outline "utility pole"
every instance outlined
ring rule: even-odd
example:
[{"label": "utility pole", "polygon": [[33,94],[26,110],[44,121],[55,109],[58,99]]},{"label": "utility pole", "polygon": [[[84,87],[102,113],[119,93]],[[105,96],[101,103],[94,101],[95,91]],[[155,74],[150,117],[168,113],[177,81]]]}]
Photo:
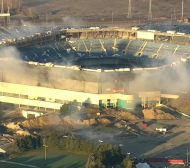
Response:
[{"label": "utility pole", "polygon": [[43,145],[45,147],[45,161],[47,158],[47,149],[46,148],[49,146]]},{"label": "utility pole", "polygon": [[174,9],[174,20],[176,20],[176,11]]},{"label": "utility pole", "polygon": [[47,146],[44,138],[44,144],[43,145],[45,149],[44,153],[45,152],[44,158],[45,160],[45,164],[46,164],[47,154],[47,148],[49,146]]},{"label": "utility pole", "polygon": [[189,152],[187,148],[187,168],[188,168],[189,164],[189,157],[188,152]]},{"label": "utility pole", "polygon": [[152,18],[152,0],[150,0],[149,3],[149,7],[148,20],[151,20]]},{"label": "utility pole", "polygon": [[128,13],[127,17],[128,19],[132,18],[131,7],[131,0],[129,0],[128,9]]},{"label": "utility pole", "polygon": [[184,19],[184,0],[182,0],[182,19],[181,17],[183,23]]},{"label": "utility pole", "polygon": [[171,25],[173,25],[173,10],[171,10]]},{"label": "utility pole", "polygon": [[46,28],[48,25],[48,13],[46,11]]},{"label": "utility pole", "polygon": [[113,23],[113,10],[112,12],[112,25]]},{"label": "utility pole", "polygon": [[[10,24],[10,16],[8,16],[7,19],[7,24]],[[8,14],[10,14],[10,8],[8,6]]]}]

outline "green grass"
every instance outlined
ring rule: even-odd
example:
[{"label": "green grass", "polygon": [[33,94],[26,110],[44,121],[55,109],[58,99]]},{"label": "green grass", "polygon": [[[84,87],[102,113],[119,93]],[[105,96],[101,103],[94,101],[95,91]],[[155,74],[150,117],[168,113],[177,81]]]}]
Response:
[{"label": "green grass", "polygon": [[[72,154],[68,153],[65,153],[62,151],[50,149],[47,149],[47,159],[45,163],[44,156],[44,150],[40,149],[42,150],[31,151],[23,154],[12,159],[8,159],[7,161],[26,164],[36,166],[42,168],[85,168],[85,165],[87,160],[87,156],[81,155]],[[0,168],[24,168],[24,166],[20,166],[11,164],[4,163],[0,163]]]}]

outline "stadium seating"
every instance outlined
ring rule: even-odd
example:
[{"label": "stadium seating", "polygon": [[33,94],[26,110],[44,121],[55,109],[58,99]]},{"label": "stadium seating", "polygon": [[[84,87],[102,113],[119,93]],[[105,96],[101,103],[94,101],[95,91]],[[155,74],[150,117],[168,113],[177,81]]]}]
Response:
[{"label": "stadium seating", "polygon": [[[184,58],[188,56],[190,51],[189,46],[167,43],[159,43],[148,41],[142,41],[138,40],[120,39],[111,39],[105,38],[103,39],[83,39],[85,40],[79,39],[73,39],[67,42],[67,43],[59,41],[60,42],[54,42],[50,44],[40,45],[35,46],[26,48],[23,48],[20,50],[22,54],[22,58],[27,61],[46,62],[57,62],[55,63],[64,62],[68,62],[81,57],[97,57],[116,56],[120,56],[126,58],[134,58],[138,60],[145,60],[149,61],[149,59],[164,59],[172,61],[178,59],[182,57]],[[140,49],[144,44],[144,48],[139,56]],[[102,44],[106,51],[105,53],[102,49]],[[157,56],[154,55],[160,50]],[[89,51],[89,54],[86,50],[86,47]],[[126,49],[126,54],[125,52]]]}]

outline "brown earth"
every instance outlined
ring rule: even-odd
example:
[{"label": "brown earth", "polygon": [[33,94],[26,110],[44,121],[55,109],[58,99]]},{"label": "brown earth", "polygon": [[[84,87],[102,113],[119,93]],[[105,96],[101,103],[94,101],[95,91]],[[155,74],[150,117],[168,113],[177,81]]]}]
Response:
[{"label": "brown earth", "polygon": [[105,109],[105,111],[107,114],[107,115],[115,117],[118,119],[127,120],[139,120],[139,117],[134,114],[135,113],[119,110],[119,111],[112,109]]},{"label": "brown earth", "polygon": [[43,116],[39,118],[28,120],[23,121],[25,122],[18,123],[21,125],[26,128],[33,128],[44,127],[52,125],[58,125],[63,124],[63,121],[61,117],[59,117],[61,116],[57,114],[53,115],[55,114],[47,116]]},{"label": "brown earth", "polygon": [[12,122],[4,125],[9,129],[16,130],[20,130],[22,128],[18,125],[20,124],[16,124]]},{"label": "brown earth", "polygon": [[172,115],[168,113],[166,113],[160,109],[145,109],[142,111],[144,115],[144,119],[153,120],[151,119],[162,120],[172,120],[177,118]]},{"label": "brown earth", "polygon": [[115,126],[118,128],[123,128],[128,126],[126,121],[122,120],[120,121],[115,123]]},{"label": "brown earth", "polygon": [[[18,11],[13,13],[14,17],[19,19],[28,17],[32,18],[36,18],[38,20],[46,20],[46,13],[48,13],[48,20],[64,20],[66,23],[68,20],[68,18],[74,18],[68,22],[82,22],[85,20],[89,20],[97,22],[111,21],[113,15],[113,20],[129,21],[127,18],[128,4],[128,0],[121,0],[117,1],[111,0],[95,0],[97,1],[91,0],[49,0],[23,0],[22,5],[21,12]],[[153,18],[167,18],[165,17],[171,18],[171,13],[174,18],[176,14],[177,19],[181,19],[181,1],[177,0],[162,0],[158,1],[154,0],[152,2],[152,12]],[[147,19],[148,16],[149,0],[137,0],[132,2],[132,15],[136,20],[143,19]],[[190,1],[184,1],[184,16],[188,18],[189,14]],[[173,13],[175,9],[175,14]]]},{"label": "brown earth", "polygon": [[[94,116],[89,118],[90,119],[84,119],[74,118],[71,116],[67,116],[63,117],[63,116],[57,113],[55,114],[47,115],[34,119],[26,120],[22,122],[15,123],[11,123],[4,125],[8,128],[16,131],[20,131],[19,134],[23,134],[27,135],[29,133],[24,131],[22,128],[28,128],[26,129],[33,128],[37,128],[55,126],[66,126],[67,128],[71,127],[72,128],[87,127],[95,125],[101,125],[103,126],[113,124],[118,128],[124,128],[128,129],[129,125],[126,121],[136,121],[140,120],[140,118],[131,112],[122,111],[122,110],[117,111],[113,109],[105,109],[103,113],[99,116],[95,115]],[[168,120],[177,119],[172,114],[165,112],[161,109],[145,109],[144,111],[143,109],[144,119],[148,119],[153,120],[151,119],[164,120]],[[96,110],[93,112],[97,112]]]},{"label": "brown earth", "polygon": [[97,121],[94,119],[83,120],[75,119],[71,118],[73,117],[67,116],[63,118],[63,124],[69,126],[88,126],[92,125],[97,124]]},{"label": "brown earth", "polygon": [[179,95],[181,96],[177,99],[174,99],[170,101],[165,103],[166,105],[173,108],[178,110],[179,111],[184,113],[188,115],[190,115],[190,96],[189,94],[185,94],[183,95]]},{"label": "brown earth", "polygon": [[[139,118],[133,114],[129,112],[120,111],[116,112],[115,110],[111,110],[109,115],[106,116],[104,115],[82,120],[83,119],[77,119],[73,118],[70,116],[66,116],[64,117],[58,114],[54,114],[47,116],[43,116],[39,118],[28,120],[18,123],[18,125],[22,125],[25,128],[34,128],[43,127],[47,127],[51,125],[62,125],[74,127],[82,126],[83,127],[100,124],[101,125],[108,125],[115,122],[115,119],[109,119],[108,116],[115,117],[116,117],[117,120],[121,118],[124,120],[139,120]],[[16,127],[15,124],[13,128]]]},{"label": "brown earth", "polygon": [[109,119],[105,118],[102,118],[98,119],[99,123],[103,125],[108,125],[112,123]]}]

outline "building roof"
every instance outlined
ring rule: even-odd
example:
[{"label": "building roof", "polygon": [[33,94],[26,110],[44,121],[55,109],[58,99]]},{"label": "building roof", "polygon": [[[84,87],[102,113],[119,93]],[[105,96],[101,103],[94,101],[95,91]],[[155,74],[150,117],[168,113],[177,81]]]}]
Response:
[{"label": "building roof", "polygon": [[146,163],[138,163],[136,166],[136,168],[150,168],[150,166]]}]

